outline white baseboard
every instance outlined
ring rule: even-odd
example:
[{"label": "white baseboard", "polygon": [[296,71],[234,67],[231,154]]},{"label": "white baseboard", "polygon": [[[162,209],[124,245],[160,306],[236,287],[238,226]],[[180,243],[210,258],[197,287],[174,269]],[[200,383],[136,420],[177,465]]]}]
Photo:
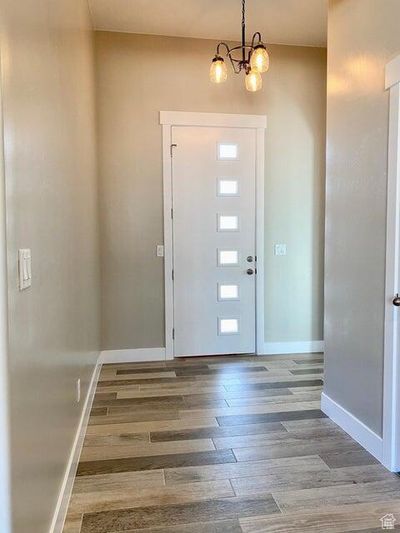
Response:
[{"label": "white baseboard", "polygon": [[81,452],[96,388],[101,369],[101,365],[98,359],[92,375],[82,412],[65,473],[50,528],[49,533],[62,533],[75,478]]},{"label": "white baseboard", "polygon": [[111,363],[119,363],[142,362],[164,361],[166,358],[166,352],[165,347],[158,347],[154,348],[133,349],[111,350],[102,351],[100,355],[100,361],[102,364]]},{"label": "white baseboard", "polygon": [[347,433],[370,453],[379,461],[383,462],[383,439],[375,433],[356,417],[324,393],[321,394],[321,410]]},{"label": "white baseboard", "polygon": [[281,354],[308,353],[319,353],[324,351],[324,340],[319,340],[317,341],[309,341],[287,342],[266,342],[264,345],[264,354],[267,355]]}]

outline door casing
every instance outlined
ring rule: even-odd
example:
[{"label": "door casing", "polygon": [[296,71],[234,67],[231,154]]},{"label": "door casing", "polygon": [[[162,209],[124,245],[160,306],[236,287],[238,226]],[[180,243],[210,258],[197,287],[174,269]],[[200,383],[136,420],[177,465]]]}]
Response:
[{"label": "door casing", "polygon": [[386,242],[386,264],[385,297],[384,307],[385,311],[384,334],[384,362],[383,407],[382,463],[390,470],[395,472],[400,471],[400,346],[398,346],[398,333],[397,329],[400,323],[400,310],[393,305],[392,301],[396,293],[400,292],[400,147],[400,54],[386,65],[385,82],[385,89],[389,91],[389,122],[388,155],[387,215]]},{"label": "door casing", "polygon": [[173,150],[171,130],[173,126],[193,126],[255,129],[256,133],[256,244],[257,266],[256,289],[256,354],[264,354],[264,220],[265,132],[267,125],[267,119],[265,115],[252,115],[164,111],[160,111],[160,123],[162,127],[163,159],[163,196],[164,242],[164,277],[165,299],[165,332],[166,360],[174,359],[174,348],[173,331],[174,327],[173,300],[173,281],[172,277],[173,263],[173,233],[172,208],[173,195],[172,186],[172,154]]}]

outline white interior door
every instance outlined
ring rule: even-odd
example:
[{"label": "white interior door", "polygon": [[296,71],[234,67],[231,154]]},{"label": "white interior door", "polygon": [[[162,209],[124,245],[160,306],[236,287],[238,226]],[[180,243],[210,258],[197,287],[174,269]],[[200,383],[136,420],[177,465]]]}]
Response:
[{"label": "white interior door", "polygon": [[255,353],[255,286],[256,282],[255,235],[256,130],[240,128],[200,127],[177,126],[172,128],[172,141],[176,146],[173,153],[172,166],[173,209],[174,327],[174,356],[240,353]]}]

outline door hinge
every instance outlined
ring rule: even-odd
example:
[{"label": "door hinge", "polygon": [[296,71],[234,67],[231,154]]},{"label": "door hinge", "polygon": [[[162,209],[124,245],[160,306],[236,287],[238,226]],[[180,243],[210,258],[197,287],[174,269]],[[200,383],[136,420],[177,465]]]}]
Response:
[{"label": "door hinge", "polygon": [[174,212],[172,207],[171,209],[171,219],[175,218],[174,217],[173,214],[174,216]]},{"label": "door hinge", "polygon": [[172,280],[174,280],[174,269],[172,269]]},{"label": "door hinge", "polygon": [[173,327],[172,332],[172,338],[174,341],[175,337],[175,330]]},{"label": "door hinge", "polygon": [[170,145],[170,156],[172,159],[173,155],[173,148],[176,148],[177,146],[178,145],[174,143]]}]

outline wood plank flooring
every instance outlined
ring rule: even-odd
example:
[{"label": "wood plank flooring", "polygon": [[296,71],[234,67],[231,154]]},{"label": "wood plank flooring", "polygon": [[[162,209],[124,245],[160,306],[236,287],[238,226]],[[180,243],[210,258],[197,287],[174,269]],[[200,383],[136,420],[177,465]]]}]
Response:
[{"label": "wood plank flooring", "polygon": [[400,478],[388,472],[369,454],[323,414],[320,408],[320,397],[323,381],[323,357],[319,354],[288,356],[233,356],[179,359],[171,362],[104,365],[100,376],[63,533],[150,533],[256,533],[381,531],[380,518],[387,513],[396,513],[400,524]]}]

